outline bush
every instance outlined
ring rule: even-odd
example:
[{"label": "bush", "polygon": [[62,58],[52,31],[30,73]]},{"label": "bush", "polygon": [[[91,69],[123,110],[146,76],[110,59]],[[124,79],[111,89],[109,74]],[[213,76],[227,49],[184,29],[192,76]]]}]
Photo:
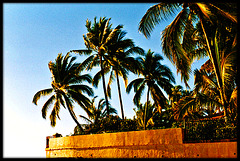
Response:
[{"label": "bush", "polygon": [[123,131],[136,131],[137,129],[137,124],[136,120],[126,119],[125,120],[121,120],[120,123],[120,129],[118,130]]},{"label": "bush", "polygon": [[130,131],[136,131],[138,127],[137,126],[137,120],[127,119],[122,120],[117,116],[110,115],[110,116],[99,121],[100,122],[96,125],[91,125],[85,126],[86,131],[85,132],[81,132],[77,125],[74,129],[74,135],[92,134],[95,134],[105,132],[110,133],[108,132],[113,132]]},{"label": "bush", "polygon": [[224,119],[219,119],[215,120],[204,120],[192,121],[186,122],[185,135],[185,136],[184,140],[189,141],[193,141],[208,140],[212,141],[216,140],[227,139],[237,138],[237,127],[232,124],[226,123]]}]

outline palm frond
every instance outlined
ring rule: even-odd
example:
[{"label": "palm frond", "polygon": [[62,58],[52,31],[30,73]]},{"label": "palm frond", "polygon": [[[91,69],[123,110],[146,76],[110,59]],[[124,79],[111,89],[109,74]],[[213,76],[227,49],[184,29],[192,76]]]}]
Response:
[{"label": "palm frond", "polygon": [[194,107],[196,107],[196,103],[194,98],[191,96],[187,96],[182,98],[178,101],[177,106],[178,110],[179,108],[178,112],[177,116],[176,114],[177,119],[184,118],[184,116],[188,113],[186,112]]},{"label": "palm frond", "polygon": [[162,109],[164,109],[164,108],[166,104],[167,99],[165,97],[161,90],[157,84],[153,84],[149,89],[150,89],[151,95],[153,99],[159,113],[161,113]]},{"label": "palm frond", "polygon": [[139,105],[141,97],[143,93],[145,88],[145,84],[143,83],[142,82],[140,86],[137,87],[139,88],[135,88],[135,94],[133,100],[133,101],[135,105]]},{"label": "palm frond", "polygon": [[232,103],[232,101],[235,106],[236,107],[237,107],[237,103],[238,93],[238,88],[236,87],[233,91],[231,95],[230,100],[229,102]]},{"label": "palm frond", "polygon": [[142,18],[139,24],[139,31],[143,33],[146,38],[149,38],[150,36],[150,34],[155,26],[164,20],[168,19],[168,18],[174,14],[176,10],[178,10],[180,6],[180,4],[174,3],[160,3],[158,4],[153,6],[149,8],[145,14]]},{"label": "palm frond", "polygon": [[66,89],[74,91],[78,93],[85,93],[89,96],[93,96],[94,94],[94,92],[92,88],[86,85],[80,84],[76,85],[67,86],[69,87]]},{"label": "palm frond", "polygon": [[56,97],[55,96],[54,94],[53,96],[52,96],[47,100],[43,106],[41,112],[42,112],[42,116],[45,120],[46,119],[47,111],[49,108],[51,104],[52,104]]},{"label": "palm frond", "polygon": [[199,14],[203,15],[211,22],[212,22],[210,17],[211,17],[213,13],[211,11],[208,5],[203,3],[196,3],[196,7],[198,7],[200,13]]},{"label": "palm frond", "polygon": [[46,89],[38,91],[34,96],[32,101],[36,106],[38,101],[42,96],[45,96],[50,95],[53,91],[53,89],[51,88],[47,89]]},{"label": "palm frond", "polygon": [[109,80],[107,86],[107,95],[110,99],[111,97],[111,85],[114,80],[114,71],[111,71],[110,73]]},{"label": "palm frond", "polygon": [[136,46],[131,48],[125,52],[126,55],[133,54],[145,55],[144,54],[144,50],[140,47]]},{"label": "palm frond", "polygon": [[138,86],[143,83],[144,79],[142,78],[138,78],[134,80],[129,83],[126,89],[126,92],[129,93],[130,93],[130,92],[132,88],[133,86],[134,88],[134,92],[136,88],[137,89]]},{"label": "palm frond", "polygon": [[[88,106],[90,105],[90,101],[88,97],[87,97],[83,94],[73,90],[68,90],[68,99],[71,98],[80,105],[80,107],[84,109]],[[71,110],[73,110],[72,108]]]},{"label": "palm frond", "polygon": [[72,50],[69,52],[73,52],[77,54],[84,55],[90,55],[92,52],[92,50],[83,49],[81,50]]},{"label": "palm frond", "polygon": [[58,116],[58,119],[60,119],[59,115],[60,107],[60,103],[58,98],[57,97],[52,111],[50,115],[51,126],[54,127],[56,126],[56,120]]},{"label": "palm frond", "polygon": [[186,21],[189,15],[190,15],[188,10],[184,8],[177,16],[172,23],[165,28],[162,34],[162,46],[164,55],[175,65],[177,69],[177,73],[181,73],[181,80],[184,81],[185,85],[188,86],[187,80],[188,81],[189,80],[189,76],[191,72],[191,66],[190,64],[191,62],[182,46],[181,41],[183,40],[179,39],[184,35]]},{"label": "palm frond", "polygon": [[92,78],[91,75],[87,74],[80,75],[75,73],[69,73],[69,78],[68,82],[65,83],[70,85],[75,84],[79,84],[85,82],[91,83],[92,82]]},{"label": "palm frond", "polygon": [[95,55],[92,55],[87,58],[81,63],[79,65],[77,69],[80,73],[81,72],[85,70],[89,70],[92,68],[88,66],[90,66],[90,63],[91,65],[94,59]]},{"label": "palm frond", "polygon": [[109,35],[107,37],[105,41],[102,46],[104,46],[112,40],[115,35],[117,31],[123,27],[123,25],[118,25],[117,27],[113,29]]},{"label": "palm frond", "polygon": [[93,124],[93,122],[89,119],[86,117],[82,115],[80,115],[78,116],[84,120],[84,121],[88,123]]},{"label": "palm frond", "polygon": [[106,105],[106,102],[103,98],[99,100],[97,108],[98,110],[102,110]]},{"label": "palm frond", "polygon": [[219,14],[223,16],[224,17],[225,17],[235,23],[237,23],[237,17],[232,15],[229,13],[221,9],[215,5],[214,5],[210,3],[209,5],[212,7],[216,8]]},{"label": "palm frond", "polygon": [[[101,80],[102,76],[102,70],[101,70],[99,71],[95,74],[95,75],[92,80],[92,84],[94,87],[98,87],[99,81]],[[110,66],[106,67],[103,69],[104,73],[105,74],[109,72],[110,70]]]},{"label": "palm frond", "polygon": [[105,30],[103,30],[101,42],[100,41],[101,44],[104,43],[104,39],[105,41],[104,37],[105,39],[108,35],[107,34],[110,29],[109,22],[111,19],[110,17],[109,20],[108,18],[105,24],[104,29]]}]

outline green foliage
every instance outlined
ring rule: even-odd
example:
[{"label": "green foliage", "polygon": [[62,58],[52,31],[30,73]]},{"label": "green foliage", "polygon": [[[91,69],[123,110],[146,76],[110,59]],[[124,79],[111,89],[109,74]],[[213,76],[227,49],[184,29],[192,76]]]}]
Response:
[{"label": "green foliage", "polygon": [[235,124],[226,123],[224,119],[219,119],[215,120],[204,120],[192,121],[186,122],[186,124],[185,131],[186,131],[184,140],[189,141],[198,141],[207,140],[214,141],[224,139],[230,139],[237,138],[237,127],[233,125]]},{"label": "green foliage", "polygon": [[[226,3],[203,3],[195,2],[191,3],[187,2],[183,3],[165,3],[161,2],[161,3],[154,5],[150,7],[142,18],[139,24],[139,31],[145,35],[145,37],[149,38],[152,31],[156,25],[167,19],[175,13],[176,16],[173,21],[163,30],[162,35],[162,44],[163,52],[168,59],[172,62],[177,69],[177,73],[181,73],[181,80],[184,81],[185,85],[189,87],[187,82],[191,73],[191,65],[194,59],[203,57],[207,55],[213,60],[215,66],[216,61],[214,57],[214,53],[210,53],[215,49],[210,48],[208,39],[214,31],[212,25],[216,26],[225,30],[231,28],[231,25],[237,26],[237,15],[236,17],[237,9],[236,4]],[[205,33],[203,35],[199,35],[197,31],[202,31]],[[206,34],[205,30],[209,27],[210,28],[210,32]],[[215,74],[219,74],[217,72],[215,69]],[[199,23],[202,25],[195,25]],[[227,35],[225,31],[224,35]],[[230,46],[229,44],[224,46]]]},{"label": "green foliage", "polygon": [[149,100],[147,104],[147,102],[143,105],[144,104],[139,104],[137,107],[137,109],[134,108],[134,110],[136,114],[137,118],[136,118],[138,125],[138,129],[143,129],[145,130],[146,128],[150,128],[154,126],[153,118],[156,113],[157,113],[156,107],[157,106],[153,105]]},{"label": "green foliage", "polygon": [[140,104],[140,100],[144,90],[147,88],[147,103],[149,100],[149,93],[152,98],[159,112],[161,111],[161,109],[165,107],[167,103],[167,98],[163,95],[163,90],[168,93],[170,92],[173,83],[175,83],[175,79],[172,72],[171,71],[166,65],[161,64],[160,60],[164,60],[162,56],[158,54],[155,54],[149,49],[145,55],[143,56],[145,57],[140,57],[136,58],[139,62],[139,66],[138,73],[144,78],[137,78],[130,82],[126,88],[126,92],[129,93],[133,89],[135,93],[133,100],[134,104],[138,106]]},{"label": "green foliage", "polygon": [[118,130],[123,131],[136,131],[138,127],[137,124],[136,120],[129,119],[125,119],[121,121],[120,122],[120,129]]},{"label": "green foliage", "polygon": [[[133,119],[124,119],[124,120],[119,118],[119,116],[115,115],[109,115],[109,117],[102,118],[97,125],[94,125],[94,126],[91,124],[85,126],[85,129],[87,132],[89,128],[90,129],[92,130],[89,130],[89,133],[94,134],[101,133],[106,132],[104,133],[116,132],[131,131],[135,131],[138,129],[137,120]],[[80,131],[77,125],[74,129],[74,135],[78,135],[87,134]]]},{"label": "green foliage", "polygon": [[93,80],[89,74],[81,74],[81,70],[82,64],[78,63],[75,63],[76,57],[71,57],[68,52],[64,57],[61,52],[53,63],[51,60],[48,65],[50,71],[52,75],[52,80],[51,84],[52,88],[50,88],[38,91],[34,96],[32,101],[36,106],[38,101],[42,96],[46,96],[51,94],[50,98],[46,101],[41,110],[43,119],[47,119],[46,118],[47,113],[51,106],[52,107],[52,111],[49,117],[51,122],[51,127],[55,127],[57,118],[60,119],[59,112],[61,107],[67,108],[69,112],[73,119],[80,128],[81,127],[76,118],[73,108],[73,102],[77,103],[83,108],[89,105],[89,100],[87,96],[92,96],[94,93],[91,87],[90,87],[81,83],[86,81],[89,83]]}]

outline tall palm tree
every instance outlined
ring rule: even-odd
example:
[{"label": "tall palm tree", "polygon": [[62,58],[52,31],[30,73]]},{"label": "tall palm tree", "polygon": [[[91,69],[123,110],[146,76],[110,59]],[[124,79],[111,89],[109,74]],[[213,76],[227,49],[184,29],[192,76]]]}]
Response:
[{"label": "tall palm tree", "polygon": [[73,110],[74,107],[72,103],[75,102],[79,104],[83,109],[90,105],[90,100],[84,94],[85,92],[88,96],[92,96],[94,94],[92,88],[86,85],[82,84],[82,82],[86,81],[91,84],[92,79],[89,74],[85,74],[81,75],[81,70],[78,69],[83,65],[78,63],[74,63],[77,57],[71,57],[68,53],[64,58],[60,52],[56,58],[55,62],[50,61],[48,65],[51,73],[52,73],[52,82],[51,84],[52,88],[44,89],[37,92],[34,96],[32,101],[36,106],[39,99],[43,96],[51,95],[51,96],[45,103],[42,108],[42,118],[46,119],[47,112],[53,103],[54,103],[52,111],[50,115],[51,126],[54,127],[56,124],[56,118],[60,119],[59,115],[60,107],[62,106],[65,108],[67,108],[71,116],[76,123],[79,128],[83,131],[82,127],[77,120],[76,116]]},{"label": "tall palm tree", "polygon": [[124,118],[124,111],[121,94],[121,89],[119,79],[120,75],[123,79],[126,87],[128,83],[128,79],[127,74],[128,76],[129,71],[136,73],[136,69],[137,63],[133,56],[132,58],[130,55],[135,54],[133,53],[142,54],[145,52],[142,48],[135,46],[133,41],[131,40],[133,39],[128,39],[124,38],[127,33],[127,32],[120,30],[115,34],[114,39],[110,45],[109,45],[107,50],[108,54],[108,58],[107,61],[111,71],[108,84],[107,86],[107,90],[108,96],[112,97],[111,96],[111,85],[115,77],[116,77],[117,81],[118,92],[120,105],[122,117],[123,120]]},{"label": "tall palm tree", "polygon": [[[236,53],[234,45],[236,47],[237,20],[236,16],[237,10],[237,5],[229,3],[159,3],[149,9],[140,22],[139,30],[144,32],[145,36],[149,36],[153,28],[158,23],[167,18],[174,12],[178,10],[180,11],[171,24],[167,26],[162,35],[162,40],[163,52],[173,63],[177,68],[177,72],[180,72],[183,79],[186,85],[189,78],[190,69],[192,61],[196,58],[200,58],[203,56],[207,55],[212,65],[213,72],[215,76],[217,88],[219,89],[221,102],[224,109],[225,117],[226,119],[227,115],[228,102],[227,102],[224,90],[225,87],[223,78],[225,71],[222,65],[224,64],[223,58],[231,59],[232,63],[236,61],[236,57],[235,54],[229,54],[232,56],[227,56],[227,53]],[[233,77],[232,72],[230,72],[227,77]]]},{"label": "tall palm tree", "polygon": [[[198,71],[198,69],[194,70],[195,81],[194,82],[195,86],[194,90],[191,94],[181,98],[177,103],[177,107],[179,108],[177,113],[180,118],[183,118],[189,110],[194,110],[202,108],[210,112],[209,114],[211,115],[219,113],[223,110],[226,121],[231,116],[233,120],[237,117],[236,113],[237,107],[237,97],[236,74],[236,61],[236,57],[236,51],[233,50],[229,53],[225,52],[227,51],[226,47],[222,48],[222,50],[220,46],[222,56],[220,62],[220,69],[222,74],[221,79],[222,77],[223,89],[219,88],[216,77],[216,75],[214,72],[213,66],[210,60],[206,61]],[[223,104],[222,98],[222,94],[224,94],[224,98],[225,104]]]},{"label": "tall palm tree", "polygon": [[[148,10],[142,18],[139,27],[139,31],[143,33],[147,38],[150,37],[151,32],[156,25],[167,19],[178,12],[178,13],[174,20],[165,29],[162,33],[162,42],[163,52],[171,62],[175,65],[177,69],[177,73],[180,72],[181,76],[181,80],[184,80],[185,84],[188,86],[187,82],[189,78],[189,74],[191,73],[191,64],[195,58],[200,58],[206,55],[210,58],[213,63],[215,72],[218,76],[219,74],[218,68],[216,66],[217,61],[212,52],[213,49],[210,46],[210,40],[208,39],[209,33],[206,33],[206,29],[210,24],[214,24],[217,26],[223,26],[223,28],[227,28],[234,23],[236,27],[237,20],[236,16],[237,6],[236,4],[224,3],[190,3],[187,2],[183,3],[160,3],[149,8]],[[199,22],[200,23],[200,27],[203,32],[203,37],[205,40],[201,45],[199,43],[195,36],[197,33],[194,25]]]},{"label": "tall palm tree", "polygon": [[[211,76],[215,81],[215,89],[217,89],[219,93],[220,98],[219,98],[223,108],[224,112],[225,119],[227,122],[228,113],[230,106],[230,100],[232,92],[236,89],[237,90],[236,86],[237,56],[237,52],[236,47],[237,43],[236,38],[236,27],[237,26],[230,22],[228,27],[219,26],[215,25],[210,25],[198,33],[203,33],[203,35],[208,36],[206,43],[208,47],[209,59],[204,66],[207,66],[208,71]],[[208,81],[207,85],[213,86],[213,81]],[[204,78],[208,78],[205,75]]]},{"label": "tall palm tree", "polygon": [[90,55],[83,63],[86,68],[87,66],[87,70],[91,70],[92,68],[96,66],[100,66],[100,71],[94,76],[93,80],[93,84],[96,88],[98,82],[102,77],[103,89],[106,103],[107,111],[108,116],[109,114],[108,100],[106,88],[105,77],[106,70],[104,67],[104,61],[106,61],[107,57],[106,58],[107,54],[106,50],[107,48],[109,43],[111,43],[112,39],[117,31],[122,28],[122,25],[118,25],[117,27],[113,29],[111,28],[112,24],[109,24],[110,18],[108,20],[106,17],[100,18],[98,22],[97,21],[95,16],[93,25],[92,22],[88,20],[86,21],[86,25],[88,33],[85,35],[83,35],[83,37],[87,50],[72,50],[71,52],[79,53],[81,55],[83,54]]},{"label": "tall palm tree", "polygon": [[[169,93],[172,87],[173,87],[172,83],[175,83],[175,80],[171,71],[167,66],[161,64],[159,60],[163,60],[162,56],[158,55],[160,54],[155,54],[149,49],[147,53],[144,58],[140,57],[137,58],[138,62],[139,60],[140,66],[139,73],[144,77],[142,78],[138,78],[129,83],[126,89],[127,93],[129,93],[133,87],[134,89],[135,94],[133,100],[133,101],[135,105],[139,105],[141,97],[142,94],[146,86],[147,88],[147,105],[149,101],[149,97],[150,93],[159,112],[161,112],[161,109],[166,105],[167,99],[164,95],[162,91],[162,88],[165,92]],[[145,106],[148,107],[148,105]]]},{"label": "tall palm tree", "polygon": [[[236,107],[235,101],[237,101],[237,84],[236,86],[237,80],[236,81],[237,64],[236,35],[233,34],[236,29],[232,26],[227,29],[225,28],[210,25],[210,26],[206,28],[205,33],[209,34],[208,39],[211,43],[209,45],[211,49],[212,57],[209,57],[209,60],[205,62],[202,66],[200,70],[195,70],[194,75],[195,73],[195,91],[200,92],[207,95],[208,97],[218,99],[218,100],[214,101],[220,104],[218,106],[222,107],[224,112],[225,119],[227,122],[227,117],[229,117],[229,112],[234,113],[230,111],[235,111]],[[198,33],[203,34],[201,31]]]}]

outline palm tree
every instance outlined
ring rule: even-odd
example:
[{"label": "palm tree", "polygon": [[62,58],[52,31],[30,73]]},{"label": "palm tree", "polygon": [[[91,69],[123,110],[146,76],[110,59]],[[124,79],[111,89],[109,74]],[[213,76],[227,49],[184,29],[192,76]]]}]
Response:
[{"label": "palm tree", "polygon": [[[195,86],[194,91],[191,92],[191,94],[185,96],[180,99],[177,103],[178,110],[177,114],[179,118],[183,118],[187,114],[189,110],[194,110],[196,111],[201,109],[208,111],[208,115],[212,115],[224,112],[225,119],[227,119],[226,116],[232,116],[232,121],[236,119],[237,115],[236,116],[237,104],[237,97],[236,74],[236,69],[235,71],[236,62],[234,57],[236,56],[236,52],[232,51],[231,53],[222,53],[227,51],[228,50],[224,48],[220,55],[226,55],[226,57],[222,57],[220,61],[221,62],[221,66],[220,70],[225,72],[222,72],[222,82],[224,83],[223,90],[218,87],[216,76],[214,72],[213,66],[210,60],[206,61],[198,71],[198,69],[194,70],[195,82],[194,81]],[[221,91],[224,93],[224,98],[225,104],[222,103]]]},{"label": "palm tree", "polygon": [[[233,26],[227,29],[225,28],[213,26],[209,26],[205,31],[209,36],[208,38],[211,43],[210,45],[212,56],[202,66],[200,70],[195,70],[194,75],[195,73],[195,91],[205,94],[211,98],[219,98],[214,102],[221,104],[217,106],[223,107],[224,115],[226,122],[229,116],[229,112],[232,114],[236,111],[237,91],[236,79],[237,65],[236,35],[233,34],[236,28]],[[198,33],[203,34],[201,31]]]},{"label": "palm tree", "polygon": [[54,127],[56,124],[56,118],[60,119],[59,114],[60,108],[62,105],[66,109],[66,106],[71,116],[76,123],[79,128],[83,131],[82,127],[77,120],[76,116],[73,110],[74,107],[72,103],[75,102],[79,104],[83,109],[90,105],[90,100],[84,94],[85,92],[88,96],[92,96],[94,94],[92,88],[86,85],[82,84],[82,82],[86,81],[91,84],[92,79],[89,74],[85,74],[81,75],[81,70],[78,69],[81,68],[82,64],[74,63],[76,57],[71,57],[68,53],[64,58],[60,52],[56,58],[55,62],[50,61],[48,65],[51,73],[52,73],[52,82],[51,84],[52,88],[44,89],[37,92],[34,96],[32,101],[36,106],[39,99],[43,96],[52,95],[45,103],[42,108],[42,118],[46,119],[47,112],[53,103],[54,103],[52,111],[50,115],[51,126]]},{"label": "palm tree", "polygon": [[154,126],[154,122],[153,119],[155,115],[156,113],[157,115],[157,111],[154,104],[151,104],[150,100],[147,104],[147,102],[143,105],[144,104],[139,104],[137,107],[137,109],[134,108],[134,110],[136,114],[137,120],[139,127],[144,129],[145,131],[146,129],[146,128],[150,126]]},{"label": "palm tree", "polygon": [[81,55],[83,54],[90,55],[83,63],[86,68],[87,66],[87,70],[91,70],[93,67],[101,65],[100,66],[100,71],[94,76],[93,80],[93,84],[95,87],[99,84],[98,83],[102,76],[103,89],[106,103],[107,111],[108,116],[109,114],[109,106],[106,88],[105,78],[105,74],[107,69],[104,68],[104,62],[107,58],[107,54],[106,50],[109,44],[111,43],[114,36],[117,31],[122,28],[122,25],[118,25],[117,27],[113,29],[111,28],[112,24],[109,24],[110,18],[108,20],[106,17],[100,18],[98,22],[97,21],[95,16],[93,25],[89,20],[86,21],[86,25],[88,33],[85,35],[83,35],[83,37],[87,50],[72,50],[71,52],[79,53]]},{"label": "palm tree", "polygon": [[183,87],[181,85],[177,85],[172,88],[171,89],[171,93],[169,95],[170,106],[173,108],[175,107],[175,105],[181,97],[182,95]]},{"label": "palm tree", "polygon": [[[91,101],[89,106],[88,106],[84,109],[87,114],[88,118],[82,115],[78,115],[87,122],[89,122],[91,125],[92,126],[89,132],[93,130],[99,130],[99,122],[104,118],[107,116],[106,108],[106,101],[105,103],[104,99],[100,99],[96,107],[95,100],[97,97],[96,95]],[[110,106],[109,107],[109,113],[112,114],[117,114],[117,110]]]},{"label": "palm tree", "polygon": [[117,82],[118,92],[120,104],[121,109],[122,119],[124,119],[124,112],[121,94],[121,89],[119,81],[119,77],[120,75],[123,79],[125,83],[125,87],[127,86],[128,82],[128,78],[127,76],[129,71],[136,73],[136,68],[137,64],[136,60],[132,57],[130,55],[135,53],[139,54],[143,54],[145,52],[140,47],[136,47],[133,42],[132,39],[126,39],[124,38],[127,33],[127,32],[120,30],[115,34],[113,41],[114,42],[109,45],[107,50],[108,54],[109,55],[107,60],[108,64],[111,69],[109,80],[107,87],[107,93],[110,98],[111,98],[111,84],[113,81],[115,76],[117,80]]},{"label": "palm tree", "polygon": [[[208,55],[212,62],[214,67],[215,73],[217,76],[218,82],[222,82],[219,79],[219,73],[218,69],[216,65],[217,61],[212,52],[212,49],[209,38],[209,33],[206,33],[206,29],[209,25],[213,24],[216,26],[223,26],[224,30],[234,24],[236,27],[237,20],[236,16],[237,6],[236,4],[222,3],[160,3],[149,8],[148,10],[142,18],[139,27],[139,31],[143,33],[147,38],[150,37],[150,33],[156,25],[167,19],[171,16],[176,14],[176,12],[179,12],[176,17],[171,24],[166,27],[162,34],[162,42],[163,52],[171,62],[175,65],[177,69],[177,73],[180,72],[181,76],[181,80],[184,80],[186,86],[188,86],[187,82],[189,78],[189,74],[191,73],[191,64],[195,58],[200,58],[203,56]],[[194,25],[199,22],[201,30],[203,31],[203,38],[206,40],[200,45],[199,42],[196,38],[196,29]]]},{"label": "palm tree", "polygon": [[[138,62],[139,60],[140,66],[139,73],[144,77],[142,78],[138,78],[129,83],[126,89],[127,93],[129,93],[134,86],[134,90],[135,94],[133,100],[133,101],[135,105],[139,105],[141,97],[142,94],[145,88],[146,86],[147,88],[147,105],[149,101],[149,97],[150,93],[159,112],[161,112],[161,110],[166,104],[167,100],[162,91],[161,88],[166,92],[169,93],[173,85],[170,83],[175,83],[175,80],[171,71],[167,66],[161,64],[159,60],[163,60],[162,56],[158,55],[160,54],[155,54],[149,49],[147,53],[144,58],[140,57],[137,58]],[[148,105],[145,106],[148,107]]]},{"label": "palm tree", "polygon": [[237,46],[236,37],[236,25],[232,25],[234,24],[230,22],[228,28],[220,26],[213,25],[209,25],[205,30],[200,31],[204,35],[208,35],[208,43],[206,39],[208,45],[209,59],[203,67],[203,69],[206,68],[209,73],[210,79],[206,76],[203,78],[209,81],[205,81],[206,85],[214,88],[218,90],[220,102],[222,107],[223,107],[225,119],[227,122],[228,112],[230,109],[230,100],[233,90],[237,91],[236,85],[237,57],[237,53],[236,44]]},{"label": "palm tree", "polygon": [[[162,43],[164,53],[173,63],[177,68],[177,72],[181,72],[181,78],[183,78],[186,85],[189,78],[189,74],[191,71],[191,64],[195,58],[200,58],[207,55],[212,65],[213,72],[215,76],[217,88],[219,88],[221,103],[224,109],[225,118],[228,116],[227,112],[228,104],[224,90],[225,86],[224,83],[225,67],[221,66],[224,64],[223,58],[231,59],[231,62],[236,62],[236,48],[236,44],[237,22],[236,15],[237,11],[236,4],[226,3],[175,3],[160,3],[152,7],[151,7],[141,20],[139,30],[144,32],[145,36],[149,36],[154,26],[176,11],[182,9],[172,23],[163,31],[162,38],[163,42]],[[231,71],[227,77],[234,77]]]}]

